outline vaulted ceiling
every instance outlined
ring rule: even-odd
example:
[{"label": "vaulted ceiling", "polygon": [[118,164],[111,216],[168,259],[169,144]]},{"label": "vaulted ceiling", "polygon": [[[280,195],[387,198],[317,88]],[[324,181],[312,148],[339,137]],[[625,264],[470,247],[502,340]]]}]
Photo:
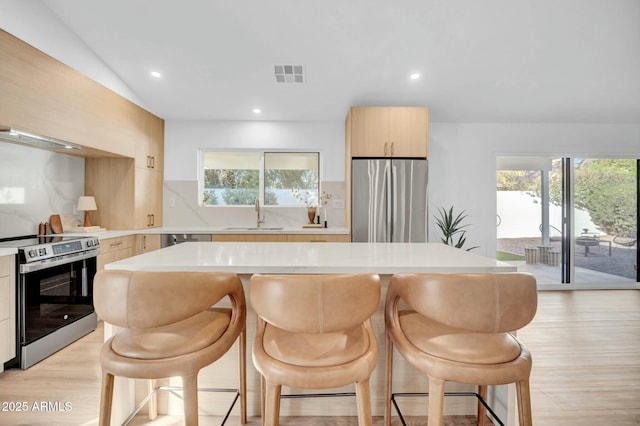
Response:
[{"label": "vaulted ceiling", "polygon": [[[640,123],[640,2],[636,0],[450,0],[233,0],[42,0],[42,7],[47,7],[138,95],[153,112],[166,119],[265,120],[343,120],[349,105],[429,105],[432,122],[569,122]],[[305,83],[277,83],[273,65],[302,65]],[[158,79],[149,76],[154,69],[163,75]],[[421,74],[417,80],[409,79],[412,72]],[[259,117],[251,110],[261,108]]]}]

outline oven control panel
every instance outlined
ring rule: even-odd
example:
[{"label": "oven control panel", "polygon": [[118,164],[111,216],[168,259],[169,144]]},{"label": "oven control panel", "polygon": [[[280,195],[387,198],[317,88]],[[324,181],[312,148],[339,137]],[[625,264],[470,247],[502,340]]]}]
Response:
[{"label": "oven control panel", "polygon": [[100,242],[98,238],[92,237],[75,237],[71,238],[67,237],[57,237],[42,237],[38,243],[33,245],[23,247],[19,249],[24,255],[24,261],[29,262],[39,261],[73,254],[91,250],[97,250],[100,246]]}]

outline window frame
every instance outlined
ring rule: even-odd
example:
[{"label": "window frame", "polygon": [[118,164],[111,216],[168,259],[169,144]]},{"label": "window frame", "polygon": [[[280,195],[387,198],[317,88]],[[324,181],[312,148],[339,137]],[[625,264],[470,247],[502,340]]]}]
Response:
[{"label": "window frame", "polygon": [[207,153],[259,153],[259,175],[258,198],[261,206],[272,208],[287,208],[305,206],[304,202],[292,204],[265,205],[264,201],[265,181],[265,154],[272,153],[279,153],[304,154],[313,153],[317,154],[318,168],[318,194],[321,194],[322,168],[322,150],[306,149],[253,149],[247,148],[243,149],[217,148],[198,148],[198,171],[197,175],[198,183],[198,205],[202,207],[213,208],[254,207],[254,204],[238,205],[208,205],[204,203],[205,168],[204,166],[205,158]]}]

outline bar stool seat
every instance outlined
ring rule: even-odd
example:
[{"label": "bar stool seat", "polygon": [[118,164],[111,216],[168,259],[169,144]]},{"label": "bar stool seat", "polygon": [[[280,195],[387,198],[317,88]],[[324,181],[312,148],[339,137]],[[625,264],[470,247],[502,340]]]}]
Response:
[{"label": "bar stool seat", "polygon": [[516,384],[520,426],[530,426],[532,422],[529,389],[529,379],[532,363],[530,352],[512,333],[528,324],[534,317],[537,307],[537,293],[535,277],[525,273],[488,274],[397,274],[392,277],[387,294],[385,309],[386,337],[386,378],[385,425],[389,426],[391,421],[391,403],[394,395],[392,391],[393,355],[394,346],[406,361],[427,375],[429,383],[429,401],[428,426],[442,426],[444,387],[447,381],[477,385],[479,391],[473,395],[478,397],[478,425],[484,425],[487,385]]},{"label": "bar stool seat", "polygon": [[[106,322],[122,328],[104,344],[100,353],[100,361],[103,374],[99,425],[104,426],[110,425],[115,376],[149,380],[155,397],[155,379],[174,377],[182,377],[185,423],[190,426],[198,424],[197,376],[200,370],[216,361],[229,351],[235,342],[239,340],[239,390],[241,423],[246,423],[246,336],[245,332],[246,306],[241,282],[234,273],[171,272],[137,272],[113,270],[105,270],[96,274],[94,281],[94,303],[97,314]],[[232,307],[212,307],[225,297],[229,298]],[[155,417],[155,398],[150,403],[150,417]]]},{"label": "bar stool seat", "polygon": [[378,346],[370,319],[378,307],[380,296],[380,278],[374,274],[334,275],[256,275],[250,279],[250,301],[258,317],[256,337],[253,347],[253,362],[262,377],[262,398],[263,426],[275,426],[279,425],[279,411],[282,386],[307,389],[325,389],[354,384],[356,389],[358,420],[360,426],[372,425],[369,380],[378,359]]}]

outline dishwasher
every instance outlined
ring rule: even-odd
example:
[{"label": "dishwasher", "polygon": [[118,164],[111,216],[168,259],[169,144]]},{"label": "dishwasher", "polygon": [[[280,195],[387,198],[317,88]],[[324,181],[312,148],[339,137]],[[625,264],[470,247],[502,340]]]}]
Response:
[{"label": "dishwasher", "polygon": [[173,234],[162,234],[161,247],[166,247],[179,244],[186,242],[211,242],[212,238],[211,234],[194,234],[177,233]]}]

